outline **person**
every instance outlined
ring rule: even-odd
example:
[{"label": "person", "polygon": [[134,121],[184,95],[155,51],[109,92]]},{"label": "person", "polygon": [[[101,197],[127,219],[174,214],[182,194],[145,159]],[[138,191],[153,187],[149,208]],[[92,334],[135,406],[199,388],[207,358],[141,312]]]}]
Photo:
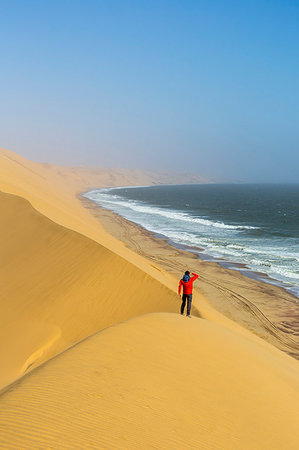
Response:
[{"label": "person", "polygon": [[183,291],[181,309],[181,316],[182,314],[183,316],[186,303],[186,299],[187,301],[187,317],[191,318],[191,308],[192,298],[193,282],[200,276],[196,275],[198,274],[192,273],[193,277],[190,277],[190,272],[186,271],[179,283],[178,292],[181,297],[181,291],[183,286]]}]

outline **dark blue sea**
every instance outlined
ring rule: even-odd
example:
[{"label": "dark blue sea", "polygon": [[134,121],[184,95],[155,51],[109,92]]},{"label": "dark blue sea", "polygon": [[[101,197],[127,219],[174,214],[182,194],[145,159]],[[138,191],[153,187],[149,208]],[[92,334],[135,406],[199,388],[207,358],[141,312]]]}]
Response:
[{"label": "dark blue sea", "polygon": [[208,185],[177,185],[100,189],[91,191],[84,196],[105,208],[109,209],[155,233],[164,236],[174,244],[193,251],[197,251],[200,257],[233,263],[232,268],[237,268],[239,264],[245,265],[252,272],[264,273],[268,282],[281,285],[299,298],[299,185],[228,185],[210,184]]}]

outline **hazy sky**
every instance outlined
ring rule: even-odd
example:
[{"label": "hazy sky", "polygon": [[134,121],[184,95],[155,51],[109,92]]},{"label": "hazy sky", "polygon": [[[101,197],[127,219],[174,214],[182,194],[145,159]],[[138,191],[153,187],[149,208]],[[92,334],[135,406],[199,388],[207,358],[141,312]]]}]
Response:
[{"label": "hazy sky", "polygon": [[284,0],[229,1],[223,0],[156,0],[117,1],[107,0],[0,1],[0,146],[15,151],[32,160],[72,165],[96,165],[189,171],[224,180],[299,182],[299,2]]}]

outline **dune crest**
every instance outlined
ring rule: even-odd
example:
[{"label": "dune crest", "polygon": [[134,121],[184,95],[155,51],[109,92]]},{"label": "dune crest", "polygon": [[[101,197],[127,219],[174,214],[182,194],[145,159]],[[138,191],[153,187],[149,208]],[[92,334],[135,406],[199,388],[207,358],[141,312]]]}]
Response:
[{"label": "dune crest", "polygon": [[149,275],[132,264],[89,238],[56,224],[38,212],[25,200],[14,195],[0,193],[0,212],[2,219],[0,223],[0,234],[3,240],[1,251],[3,264],[0,272],[1,286],[0,315],[4,323],[0,329],[0,341],[9,343],[0,347],[0,359],[6,362],[0,376],[0,382],[2,387],[24,373],[30,365],[31,369],[59,352],[101,329],[133,316],[153,311],[175,311],[177,306],[177,298],[171,290],[163,286]]}]

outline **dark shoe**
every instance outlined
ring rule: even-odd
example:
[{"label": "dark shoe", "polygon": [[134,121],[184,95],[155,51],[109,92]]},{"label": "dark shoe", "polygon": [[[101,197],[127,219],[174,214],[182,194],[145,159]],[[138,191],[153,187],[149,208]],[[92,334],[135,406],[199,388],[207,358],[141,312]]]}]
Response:
[{"label": "dark shoe", "polygon": [[186,317],[191,318],[191,315],[186,315]]}]

